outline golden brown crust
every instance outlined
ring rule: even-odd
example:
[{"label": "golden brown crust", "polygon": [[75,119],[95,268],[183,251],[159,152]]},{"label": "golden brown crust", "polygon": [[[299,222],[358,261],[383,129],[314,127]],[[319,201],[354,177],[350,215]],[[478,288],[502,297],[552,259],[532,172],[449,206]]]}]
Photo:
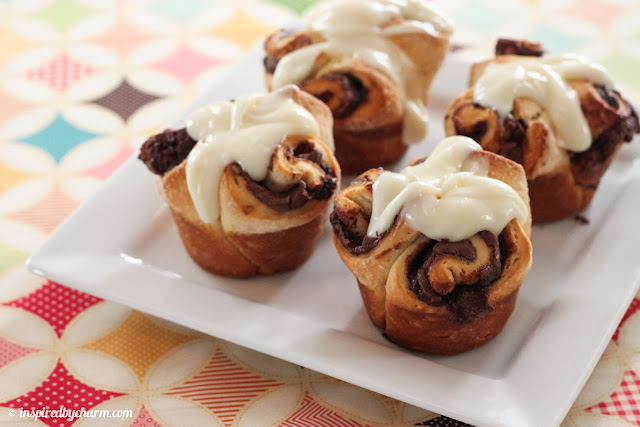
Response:
[{"label": "golden brown crust", "polygon": [[432,306],[418,299],[409,288],[407,278],[407,258],[420,247],[421,241],[412,244],[397,260],[390,271],[386,286],[386,334],[391,341],[413,350],[434,354],[450,355],[474,349],[484,344],[496,336],[503,328],[513,311],[520,286],[530,268],[531,262],[531,244],[524,231],[516,220],[512,220],[503,231],[503,240],[514,250],[507,256],[501,277],[490,286],[488,292],[488,302],[492,310],[473,322],[465,323],[454,322],[447,306]]},{"label": "golden brown crust", "polygon": [[530,98],[516,98],[512,112],[506,117],[500,117],[494,109],[474,104],[472,87],[490,62],[507,62],[520,58],[513,55],[505,55],[473,65],[470,77],[470,88],[453,101],[445,115],[445,132],[448,136],[460,134],[472,137],[486,150],[503,155],[522,164],[527,176],[531,200],[531,208],[534,222],[547,222],[570,217],[589,206],[600,180],[623,142],[631,140],[633,134],[640,131],[637,115],[629,103],[616,90],[597,85],[586,79],[568,80],[568,84],[578,95],[583,113],[589,125],[593,141],[590,149],[582,153],[574,153],[559,146],[554,125],[542,107]]},{"label": "golden brown crust", "polygon": [[[301,88],[328,103],[334,114],[334,137],[336,145],[336,156],[344,173],[360,173],[368,169],[397,161],[405,152],[407,148],[402,138],[405,111],[403,91],[391,77],[353,57],[332,58],[321,54],[315,61],[309,77],[298,84]],[[414,33],[388,36],[390,40],[414,62],[420,78],[419,92],[424,93],[424,102],[435,74],[441,65],[449,48],[449,37],[444,34],[434,35],[423,33]],[[321,40],[317,34],[304,30],[284,37],[278,37],[279,31],[270,35],[265,44],[266,58],[280,59],[287,53]],[[270,91],[273,70],[266,66],[265,82]],[[351,105],[347,108],[335,99],[350,99]],[[344,83],[337,84],[338,76]]]},{"label": "golden brown crust", "polygon": [[[505,256],[501,277],[489,287],[487,300],[491,310],[476,321],[459,323],[446,306],[433,306],[421,301],[408,285],[408,258],[431,240],[408,226],[404,220],[397,218],[389,229],[373,242],[365,237],[371,213],[373,184],[381,172],[379,168],[364,173],[336,196],[334,212],[331,217],[334,230],[334,243],[340,257],[355,277],[367,312],[375,326],[384,331],[391,340],[410,349],[437,354],[454,354],[474,348],[486,342],[499,333],[513,310],[519,288],[531,265],[531,245],[529,239],[531,221],[530,214],[525,224],[521,225],[514,219],[507,226],[501,236],[501,245],[505,245]],[[488,164],[489,176],[502,181],[514,188],[528,205],[527,183],[522,166],[503,157],[484,151],[471,153],[477,160]]]},{"label": "golden brown crust", "polygon": [[[205,223],[199,217],[187,186],[186,173],[186,159],[176,167],[163,175],[160,182],[161,192],[170,209],[185,248],[196,263],[206,270],[219,274],[236,277],[250,277],[256,274],[266,275],[297,268],[309,258],[317,245],[323,231],[334,194],[340,183],[340,167],[330,149],[321,141],[315,138],[290,135],[283,139],[274,153],[264,183],[255,183],[235,164],[227,165],[223,171],[219,187],[220,215],[214,223]],[[326,107],[319,101],[307,94],[300,92],[301,99],[296,100],[318,118],[325,135],[330,136],[331,117]],[[256,192],[256,186],[260,192],[280,194],[288,188],[301,188],[303,200],[286,198],[277,200],[280,205],[270,203]]]},{"label": "golden brown crust", "polygon": [[310,258],[320,239],[328,217],[328,209],[323,209],[307,223],[272,233],[258,233],[250,234],[228,233],[226,237],[240,252],[244,257],[257,267],[257,273],[267,275],[282,271],[289,271],[295,269],[303,264]]},{"label": "golden brown crust", "polygon": [[344,173],[355,174],[374,166],[392,163],[401,158],[408,148],[402,140],[402,120],[382,128],[372,129],[365,131],[334,130],[334,136],[336,144],[336,156],[343,167]]},{"label": "golden brown crust", "polygon": [[205,224],[200,221],[191,222],[178,211],[171,208],[171,212],[183,245],[191,257],[201,268],[217,274],[235,277],[251,277],[258,273],[258,267],[251,263],[225,235],[218,220],[213,224]]},{"label": "golden brown crust", "polygon": [[[401,221],[396,221],[372,249],[359,254],[353,253],[352,249],[346,247],[335,233],[333,237],[335,246],[340,257],[356,278],[369,316],[375,325],[380,329],[384,329],[385,321],[384,311],[386,274],[398,257],[420,234]],[[350,185],[336,196],[333,218],[333,222],[339,221],[344,225],[351,228],[358,228],[357,222],[360,217],[360,227],[367,227],[371,212],[372,191],[370,183],[378,177],[381,171],[377,169],[372,169],[359,176],[360,181]],[[363,236],[367,229],[357,231]]]}]

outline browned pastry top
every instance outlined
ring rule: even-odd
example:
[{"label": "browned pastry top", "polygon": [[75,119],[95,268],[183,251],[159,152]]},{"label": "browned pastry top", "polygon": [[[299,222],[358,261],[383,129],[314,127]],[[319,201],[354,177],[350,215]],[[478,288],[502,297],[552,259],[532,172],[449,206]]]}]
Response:
[{"label": "browned pastry top", "polygon": [[609,166],[615,154],[624,142],[630,142],[635,134],[640,132],[640,123],[634,107],[614,88],[583,78],[566,79],[566,83],[576,93],[591,135],[591,145],[583,152],[574,152],[557,144],[559,124],[553,122],[548,111],[532,99],[521,97],[514,100],[512,110],[507,114],[499,114],[495,108],[479,105],[474,100],[474,85],[491,62],[503,63],[518,60],[520,56],[545,52],[540,45],[524,41],[500,40],[496,46],[496,57],[476,64],[472,67],[469,89],[458,97],[448,108],[445,118],[446,135],[463,135],[471,137],[482,145],[483,149],[502,155],[521,164],[524,168],[529,183],[534,221],[539,222],[556,220],[571,216],[588,206],[603,175]]},{"label": "browned pastry top", "polygon": [[[308,161],[318,166],[325,172],[321,184],[311,186],[302,180],[285,189],[274,189],[269,180],[257,182],[252,180],[239,164],[234,163],[232,169],[235,174],[245,180],[247,186],[257,199],[276,211],[281,212],[298,209],[303,206],[310,200],[327,200],[332,196],[336,188],[338,180],[336,173],[323,159],[322,153],[316,149],[312,143],[303,139],[294,145],[285,144],[273,154],[270,163],[269,170],[273,171],[279,154],[287,161]],[[140,150],[139,159],[145,163],[151,172],[162,176],[185,160],[196,142],[188,134],[185,128],[177,130],[168,129],[159,134],[152,136],[145,141]]]},{"label": "browned pastry top", "polygon": [[[248,187],[257,199],[273,209],[280,212],[297,209],[303,206],[310,200],[327,200],[332,196],[336,188],[338,179],[334,170],[323,161],[322,153],[317,150],[308,141],[302,140],[294,148],[288,144],[284,149],[285,155],[290,161],[305,160],[315,164],[321,168],[324,172],[322,184],[310,188],[306,181],[302,180],[285,190],[277,191],[269,188],[269,183],[264,181],[258,182],[252,180],[239,164],[233,164],[233,172],[244,179]],[[273,171],[273,164],[277,154],[277,151],[272,157],[269,169]]]},{"label": "browned pastry top", "polygon": [[305,31],[301,31],[288,28],[283,28],[271,34],[265,41],[265,46],[267,53],[263,60],[263,64],[266,72],[272,74],[275,70],[280,59],[285,55],[293,51],[312,44],[313,40],[310,34]]}]

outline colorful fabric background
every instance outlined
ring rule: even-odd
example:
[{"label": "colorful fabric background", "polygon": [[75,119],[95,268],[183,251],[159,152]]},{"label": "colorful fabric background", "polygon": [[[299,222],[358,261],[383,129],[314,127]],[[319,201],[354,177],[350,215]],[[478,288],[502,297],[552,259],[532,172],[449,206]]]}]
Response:
[{"label": "colorful fabric background", "polygon": [[[356,387],[318,373],[189,330],[28,274],[23,263],[51,232],[126,159],[135,153],[145,137],[159,130],[268,32],[295,19],[313,0],[179,0],[0,0],[0,424],[61,426],[108,425],[155,426],[210,425],[241,426],[381,426],[414,425],[455,426],[457,422]],[[627,97],[640,106],[640,4],[635,0],[452,0],[442,3],[458,24],[456,42],[489,53],[497,36],[524,37],[543,42],[551,52],[580,52],[606,65]],[[635,299],[577,401],[562,426],[640,426],[640,299]],[[133,417],[125,419],[45,419],[30,421],[9,416],[11,408],[35,409],[62,405],[68,408],[131,409]]]}]

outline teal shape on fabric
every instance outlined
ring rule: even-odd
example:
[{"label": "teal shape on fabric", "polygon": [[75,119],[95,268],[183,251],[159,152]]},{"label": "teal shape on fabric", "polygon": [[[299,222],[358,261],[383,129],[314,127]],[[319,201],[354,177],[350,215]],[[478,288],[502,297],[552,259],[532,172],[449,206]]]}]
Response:
[{"label": "teal shape on fabric", "polygon": [[556,30],[543,23],[529,36],[526,38],[532,41],[540,42],[547,52],[558,54],[570,52],[574,50],[579,45],[584,42],[584,39],[574,37]]},{"label": "teal shape on fabric", "polygon": [[298,14],[302,14],[309,6],[317,2],[319,0],[271,0],[271,2],[279,4],[284,6],[292,10]]},{"label": "teal shape on fabric", "polygon": [[0,245],[0,273],[4,271],[10,267],[19,263],[23,263],[28,258],[28,254],[13,248],[2,245]]},{"label": "teal shape on fabric", "polygon": [[35,146],[47,152],[58,162],[72,149],[76,146],[99,135],[91,133],[78,128],[71,124],[58,114],[50,124],[39,132],[21,140],[23,142],[30,145]]},{"label": "teal shape on fabric", "polygon": [[86,7],[72,0],[54,0],[45,7],[34,12],[34,16],[58,29],[61,33],[66,33],[76,22],[93,13],[93,10]]},{"label": "teal shape on fabric", "polygon": [[472,2],[458,11],[457,11],[452,17],[457,26],[470,28],[483,33],[488,33],[497,27],[508,19],[508,15],[498,10],[489,7],[479,2]]},{"label": "teal shape on fabric", "polygon": [[640,81],[638,78],[638,73],[640,70],[640,58],[632,56],[623,52],[618,49],[613,49],[610,54],[601,64],[607,68],[614,80],[623,83],[631,88],[635,90],[640,90]]},{"label": "teal shape on fabric", "polygon": [[170,18],[179,23],[184,24],[203,11],[206,7],[211,6],[213,2],[209,0],[182,0],[178,1],[172,0],[160,0],[151,6],[152,10]]}]

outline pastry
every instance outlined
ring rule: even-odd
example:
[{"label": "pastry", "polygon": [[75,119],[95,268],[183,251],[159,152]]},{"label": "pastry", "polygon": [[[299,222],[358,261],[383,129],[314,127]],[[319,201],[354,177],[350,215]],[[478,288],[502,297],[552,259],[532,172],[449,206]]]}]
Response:
[{"label": "pastry", "polygon": [[536,43],[499,40],[495,58],[472,66],[469,89],[455,99],[446,112],[445,127],[446,135],[466,135],[480,143],[484,149],[503,155],[523,165],[528,179],[533,222],[543,222],[572,217],[589,206],[601,179],[622,144],[631,141],[640,128],[637,114],[631,104],[614,88],[612,80],[604,68],[576,55],[547,56]]},{"label": "pastry", "polygon": [[334,233],[334,243],[340,257],[356,278],[366,310],[374,325],[383,331],[391,341],[409,349],[434,354],[455,354],[475,348],[489,341],[499,333],[512,313],[520,286],[531,266],[532,256],[529,237],[531,224],[526,178],[520,165],[499,155],[485,151],[469,137],[455,136],[443,140],[429,157],[414,161],[399,174],[373,168],[360,176],[336,196],[334,209],[330,218]]},{"label": "pastry", "polygon": [[331,108],[334,119],[334,137],[336,144],[336,156],[344,173],[360,173],[370,168],[398,160],[405,153],[408,144],[420,142],[425,138],[427,130],[426,98],[430,85],[446,54],[453,26],[450,20],[431,2],[419,0],[329,0],[318,5],[306,14],[304,30],[278,30],[266,39],[265,78],[268,89],[276,89],[286,84],[295,84],[325,102]]},{"label": "pastry", "polygon": [[196,263],[211,272],[234,277],[247,277],[259,274],[265,275],[296,268],[308,259],[318,242],[327,219],[333,196],[339,186],[340,168],[333,154],[330,111],[322,102],[291,85],[267,95],[252,94],[239,97],[234,101],[209,105],[193,113],[189,118],[185,129],[165,131],[148,139],[143,145],[139,157],[153,172],[161,176],[160,190],[170,209],[185,248]]}]

